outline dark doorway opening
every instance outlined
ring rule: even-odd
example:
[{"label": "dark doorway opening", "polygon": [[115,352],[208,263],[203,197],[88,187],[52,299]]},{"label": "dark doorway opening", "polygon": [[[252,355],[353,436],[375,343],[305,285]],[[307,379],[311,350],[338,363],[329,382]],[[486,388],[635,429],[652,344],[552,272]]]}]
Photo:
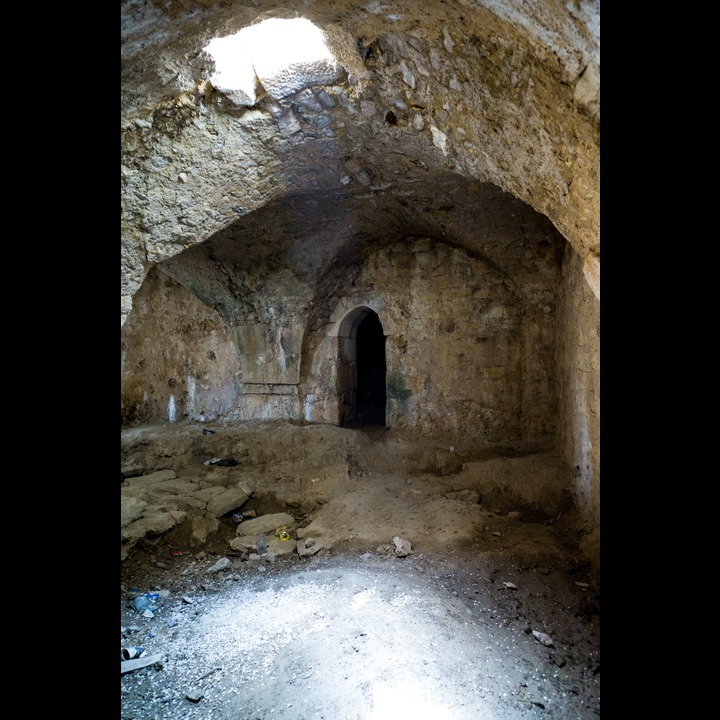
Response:
[{"label": "dark doorway opening", "polygon": [[356,418],[357,424],[366,425],[385,425],[386,385],[385,338],[380,320],[377,314],[371,311],[362,319],[357,328],[356,342],[357,382],[357,413]]}]

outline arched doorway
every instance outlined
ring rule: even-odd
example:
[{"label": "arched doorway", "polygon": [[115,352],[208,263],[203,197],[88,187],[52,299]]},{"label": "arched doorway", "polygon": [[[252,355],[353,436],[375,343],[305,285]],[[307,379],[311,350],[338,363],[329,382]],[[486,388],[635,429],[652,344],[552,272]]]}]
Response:
[{"label": "arched doorway", "polygon": [[374,311],[369,311],[358,325],[356,342],[357,346],[357,423],[365,425],[385,425],[386,387],[385,338],[383,328],[378,316]]},{"label": "arched doorway", "polygon": [[386,383],[385,339],[382,324],[376,312],[366,306],[352,311],[342,322],[339,335],[339,351],[338,386],[341,408],[341,425],[350,427],[385,425]]}]

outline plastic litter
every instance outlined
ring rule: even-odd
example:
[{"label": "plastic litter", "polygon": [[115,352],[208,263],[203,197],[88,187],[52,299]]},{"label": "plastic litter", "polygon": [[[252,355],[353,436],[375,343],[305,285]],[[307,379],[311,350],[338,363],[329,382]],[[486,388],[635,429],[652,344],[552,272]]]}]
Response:
[{"label": "plastic litter", "polygon": [[136,597],[133,601],[132,605],[135,610],[140,613],[144,613],[149,610],[152,614],[158,610],[155,600],[159,598],[159,594],[155,594],[147,593],[147,594]]},{"label": "plastic litter", "polygon": [[233,513],[232,518],[233,523],[237,525],[241,523],[245,520],[257,517],[257,512],[253,510],[248,510],[246,511]]},{"label": "plastic litter", "polygon": [[131,647],[127,647],[122,649],[122,655],[124,660],[130,660],[136,658],[141,658],[145,653],[145,648],[138,646],[133,646]]}]

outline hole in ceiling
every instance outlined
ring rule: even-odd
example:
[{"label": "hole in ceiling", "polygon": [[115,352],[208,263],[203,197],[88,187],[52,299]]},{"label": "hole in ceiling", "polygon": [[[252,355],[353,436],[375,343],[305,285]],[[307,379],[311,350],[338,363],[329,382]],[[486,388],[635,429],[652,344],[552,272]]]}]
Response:
[{"label": "hole in ceiling", "polygon": [[266,93],[275,99],[281,99],[313,85],[332,84],[346,72],[327,47],[321,30],[306,18],[284,19],[275,18],[244,28],[232,36],[214,38],[204,49],[215,61],[215,73],[209,78],[213,86],[239,105],[252,106]]}]

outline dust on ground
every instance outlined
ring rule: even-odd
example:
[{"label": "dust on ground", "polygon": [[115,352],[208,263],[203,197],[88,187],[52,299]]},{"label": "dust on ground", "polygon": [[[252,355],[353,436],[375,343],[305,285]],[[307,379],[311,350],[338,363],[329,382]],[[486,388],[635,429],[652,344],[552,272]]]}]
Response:
[{"label": "dust on ground", "polygon": [[[264,720],[281,716],[295,720],[437,720],[549,718],[586,720],[600,716],[600,589],[578,547],[578,529],[571,512],[548,518],[547,512],[509,511],[498,494],[488,506],[467,475],[473,460],[499,462],[528,453],[527,449],[457,446],[448,460],[446,443],[427,444],[376,429],[357,429],[339,434],[355,443],[346,455],[349,472],[324,496],[311,496],[321,482],[307,484],[310,499],[304,504],[291,492],[295,536],[316,537],[323,547],[315,555],[258,555],[229,548],[239,529],[230,517],[220,518],[218,529],[199,547],[188,522],[138,543],[121,566],[121,648],[140,646],[153,664],[121,673],[121,716],[123,720],[181,719]],[[263,426],[263,442],[233,439],[228,447],[201,446],[199,457],[218,451],[283,444],[297,449],[293,433],[274,436]],[[283,493],[277,488],[267,496],[258,491],[243,508],[255,507],[260,513],[281,511]],[[137,611],[132,601],[151,593],[156,609],[151,618]],[[411,541],[411,552],[399,554],[394,537]],[[179,452],[178,471],[187,474],[182,464],[199,460]],[[322,449],[329,466],[336,466],[337,455]],[[201,443],[220,442],[216,437],[203,437]]]}]

